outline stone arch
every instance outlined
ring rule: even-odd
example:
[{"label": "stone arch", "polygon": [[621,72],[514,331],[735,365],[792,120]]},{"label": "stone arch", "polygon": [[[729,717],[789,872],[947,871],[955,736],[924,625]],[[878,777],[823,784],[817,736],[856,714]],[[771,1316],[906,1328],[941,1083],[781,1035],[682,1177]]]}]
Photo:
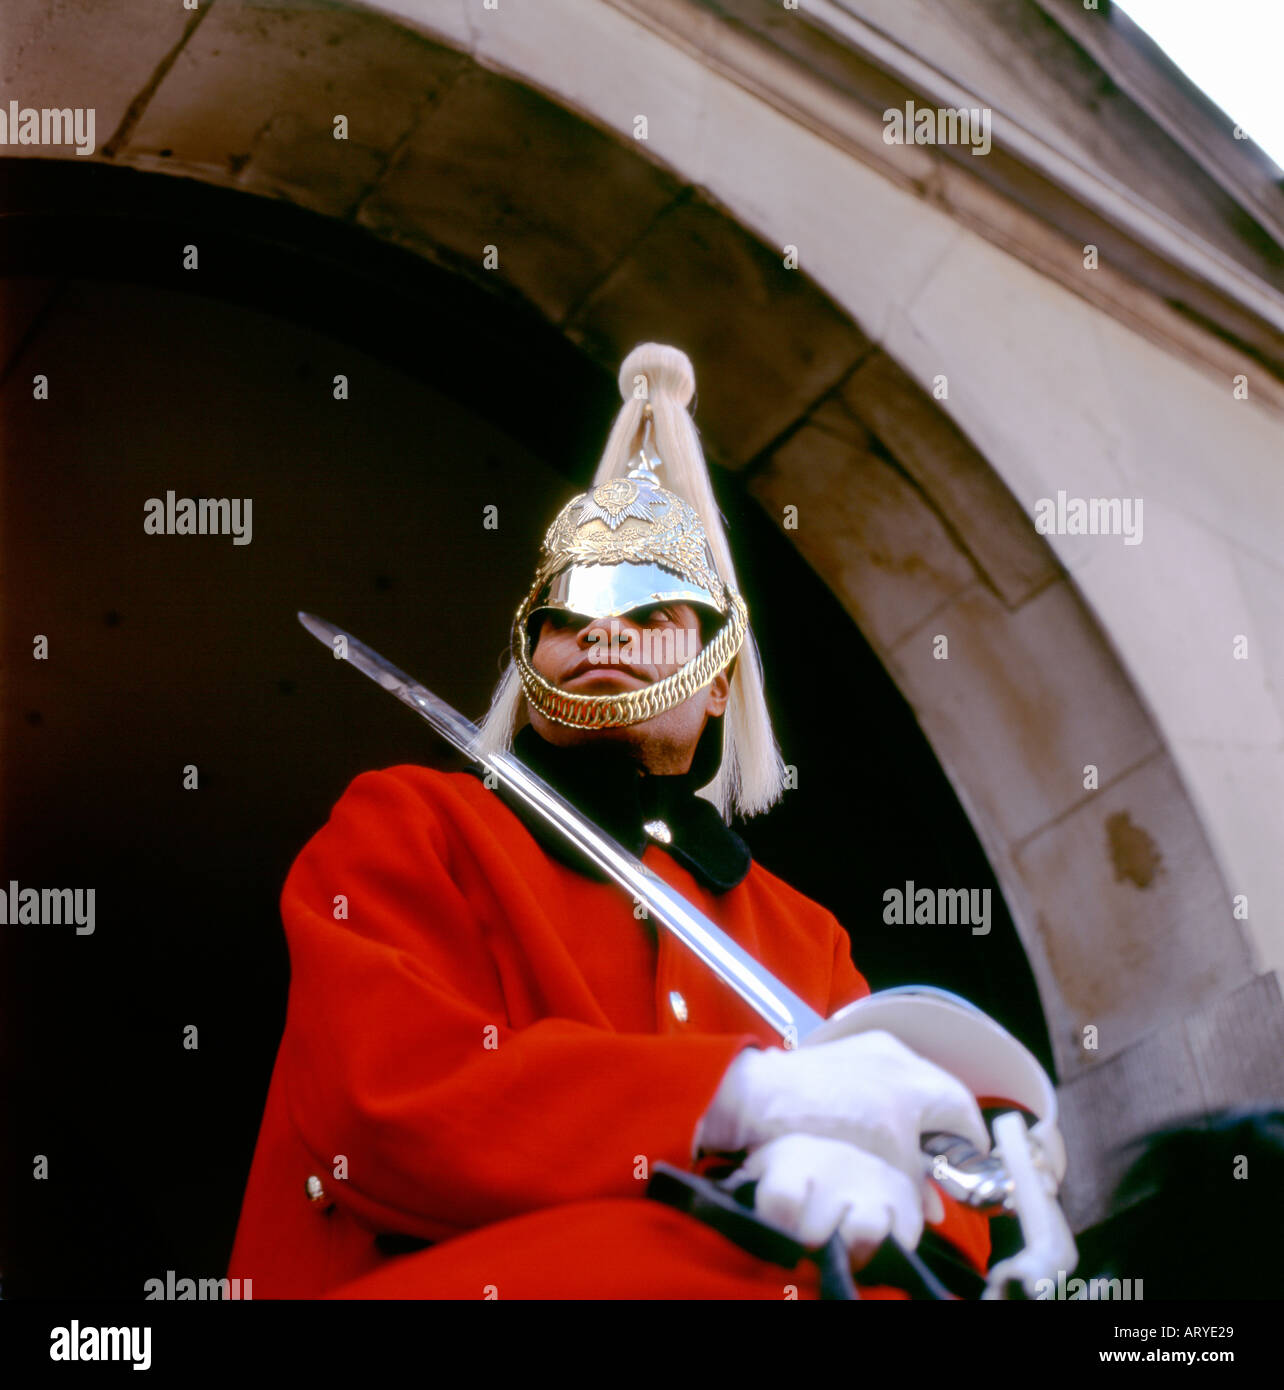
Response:
[{"label": "stone arch", "polygon": [[[804,520],[789,536],[868,638],[908,699],[991,859],[1035,971],[1064,1084],[1072,1155],[1081,1164],[1069,1200],[1078,1225],[1101,1215],[1102,1152],[1115,1137],[1234,1091],[1224,1029],[1249,995],[1270,1006],[1270,979],[1254,981],[1250,947],[1227,907],[1230,897],[1199,815],[1127,670],[1078,590],[985,457],[898,362],[896,353],[802,273],[785,270],[743,210],[723,205],[705,188],[699,163],[661,162],[579,114],[574,93],[544,94],[469,57],[462,34],[437,43],[379,11],[246,4],[122,19],[117,36],[132,57],[112,73],[93,69],[113,131],[101,154],[114,163],[288,200],[367,230],[532,307],[591,359],[609,365],[645,330],[686,344],[702,370],[699,422],[713,459],[738,472],[771,516],[794,504]],[[1084,788],[1085,765],[1098,768],[1099,789]],[[949,638],[949,660],[935,659],[936,636]],[[333,139],[338,114],[348,118],[347,141]],[[1133,1106],[1125,1124],[1117,1114],[1120,1094]],[[1096,1049],[1082,1045],[1087,1026],[1098,1029]]]}]

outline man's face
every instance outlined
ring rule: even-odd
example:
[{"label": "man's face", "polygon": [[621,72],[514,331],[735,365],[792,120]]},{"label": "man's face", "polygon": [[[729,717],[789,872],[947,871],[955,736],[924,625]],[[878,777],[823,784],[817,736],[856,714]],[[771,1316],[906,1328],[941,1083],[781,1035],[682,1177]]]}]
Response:
[{"label": "man's face", "polygon": [[[537,672],[555,686],[570,693],[586,695],[618,694],[645,687],[676,672],[701,649],[700,623],[694,606],[684,603],[668,603],[637,609],[617,618],[592,619],[552,609],[543,613],[531,662]],[[686,772],[708,718],[724,713],[730,684],[723,672],[710,685],[681,704],[649,720],[621,728],[595,730],[569,728],[549,720],[535,710],[530,711],[531,722],[542,738],[559,746],[598,741],[620,742],[634,749],[640,763],[655,773]]]}]

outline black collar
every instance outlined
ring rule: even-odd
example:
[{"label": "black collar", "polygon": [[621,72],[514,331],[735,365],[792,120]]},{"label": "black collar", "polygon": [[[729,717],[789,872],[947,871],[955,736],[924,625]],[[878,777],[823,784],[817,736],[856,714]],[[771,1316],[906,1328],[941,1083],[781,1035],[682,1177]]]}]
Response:
[{"label": "black collar", "polygon": [[[690,773],[658,776],[647,774],[617,746],[605,743],[568,748],[551,745],[527,723],[514,738],[513,751],[520,760],[557,789],[602,830],[639,857],[652,838],[642,827],[653,820],[664,821],[673,839],[662,847],[710,891],[723,894],[738,885],[748,874],[752,857],[745,842],[725,824],[714,806],[695,792],[710,779],[694,766],[707,761],[698,755]],[[600,879],[606,877],[554,830],[502,788],[495,789],[546,851],[574,869]],[[711,720],[708,737],[722,733]],[[470,767],[468,771],[483,777],[483,770]]]}]

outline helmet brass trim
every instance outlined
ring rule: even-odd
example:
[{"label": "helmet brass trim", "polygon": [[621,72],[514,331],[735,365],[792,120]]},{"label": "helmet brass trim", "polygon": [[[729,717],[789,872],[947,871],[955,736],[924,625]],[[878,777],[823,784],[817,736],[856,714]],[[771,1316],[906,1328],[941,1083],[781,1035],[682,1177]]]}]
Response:
[{"label": "helmet brass trim", "polygon": [[731,663],[743,644],[748,624],[747,608],[737,591],[728,585],[723,589],[730,606],[727,620],[712,640],[694,658],[672,674],[641,689],[608,695],[583,695],[562,690],[542,677],[530,663],[526,624],[533,596],[529,593],[516,612],[513,629],[512,652],[529,703],[551,721],[573,728],[602,728],[627,726],[656,716],[680,704],[704,688]]}]

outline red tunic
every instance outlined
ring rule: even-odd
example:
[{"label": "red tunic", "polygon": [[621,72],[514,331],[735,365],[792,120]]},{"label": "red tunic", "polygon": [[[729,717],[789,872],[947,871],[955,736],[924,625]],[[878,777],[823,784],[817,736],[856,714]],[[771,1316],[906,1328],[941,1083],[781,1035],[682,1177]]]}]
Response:
[{"label": "red tunic", "polygon": [[[794,1274],[749,1255],[702,1223],[643,1197],[651,1163],[692,1167],[694,1133],[734,1055],[745,1045],[779,1045],[770,1028],[667,934],[640,918],[618,886],[594,880],[547,855],[515,815],[474,776],[402,766],[357,777],[293,865],[281,897],[292,970],[288,1011],[228,1274],[252,1280],[256,1297],[758,1297],[817,1296],[815,1268],[805,1261]],[[824,1015],[870,991],[850,961],[848,939],[832,914],[755,863],[736,888],[713,894],[658,845],[650,844],[643,860]],[[985,1220],[949,1202],[941,1231],[983,1272],[990,1245]],[[417,1254],[386,1254],[389,1234],[440,1243]],[[309,1202],[304,1183],[318,1175],[331,1204]],[[669,1006],[673,990],[687,1003],[684,1021]]]}]

